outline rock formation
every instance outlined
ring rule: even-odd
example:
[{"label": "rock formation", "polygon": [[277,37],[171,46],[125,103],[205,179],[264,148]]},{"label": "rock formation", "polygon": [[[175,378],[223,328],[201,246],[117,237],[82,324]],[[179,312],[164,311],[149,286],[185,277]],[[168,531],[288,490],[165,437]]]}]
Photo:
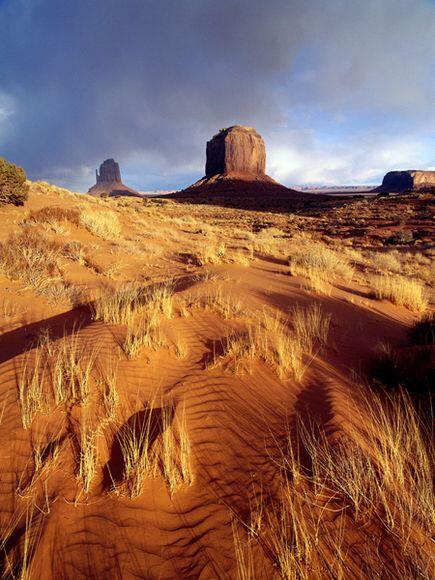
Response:
[{"label": "rock formation", "polygon": [[254,128],[236,125],[219,131],[211,140],[207,142],[205,176],[189,187],[170,196],[175,198],[196,201],[209,201],[221,199],[219,203],[236,207],[278,207],[298,204],[304,200],[307,196],[279,184],[265,173],[266,167],[266,153],[264,141]]},{"label": "rock formation", "polygon": [[227,175],[232,174],[260,176],[265,176],[266,155],[264,142],[261,136],[253,128],[237,125],[222,130],[207,142],[206,151],[206,178],[221,174]]},{"label": "rock formation", "polygon": [[382,184],[378,190],[385,192],[398,193],[403,192],[408,190],[413,191],[420,191],[435,188],[435,171],[406,170],[408,171],[393,171],[389,172],[384,176]]},{"label": "rock formation", "polygon": [[100,197],[105,195],[110,196],[141,196],[138,192],[126,186],[122,183],[119,165],[114,159],[106,159],[100,166],[99,173],[96,169],[96,185],[90,188],[88,192],[89,194]]}]

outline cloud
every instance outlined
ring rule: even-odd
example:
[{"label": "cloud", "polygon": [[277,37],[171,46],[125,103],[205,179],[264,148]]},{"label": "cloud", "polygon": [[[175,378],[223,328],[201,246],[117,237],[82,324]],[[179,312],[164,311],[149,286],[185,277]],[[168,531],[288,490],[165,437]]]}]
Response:
[{"label": "cloud", "polygon": [[[332,164],[331,177],[344,182],[357,165],[345,148],[331,143],[323,128],[327,125],[332,135],[350,141],[365,159],[370,147],[364,140],[393,149],[385,134],[397,141],[404,132],[414,135],[414,144],[435,129],[435,4],[430,0],[292,0],[192,0],[184,1],[104,0],[61,2],[54,0],[3,0],[0,4],[0,95],[13,105],[13,111],[0,126],[0,152],[25,167],[32,178],[51,178],[74,188],[85,189],[92,183],[93,169],[104,158],[113,156],[120,160],[125,175],[134,177],[135,185],[144,188],[182,186],[200,175],[204,162],[205,141],[220,128],[236,122],[255,126],[267,139],[271,174],[284,163],[282,137],[289,129],[302,138],[297,152],[290,143],[295,158],[307,159],[298,165],[298,180],[320,179]],[[359,118],[366,129],[357,128],[362,145],[352,136]],[[368,171],[378,171],[378,155],[374,154]],[[276,172],[291,176],[288,167]],[[309,134],[313,145],[306,146]]]}]

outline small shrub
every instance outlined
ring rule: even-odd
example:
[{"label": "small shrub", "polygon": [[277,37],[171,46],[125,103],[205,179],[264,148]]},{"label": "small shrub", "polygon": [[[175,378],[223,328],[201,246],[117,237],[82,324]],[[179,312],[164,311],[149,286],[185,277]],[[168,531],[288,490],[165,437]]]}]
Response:
[{"label": "small shrub", "polygon": [[354,273],[347,257],[332,250],[320,243],[307,243],[293,252],[289,258],[290,272],[292,276],[299,275],[308,278],[311,288],[317,292],[328,294],[330,291],[330,282],[337,278],[348,279],[352,279]]},{"label": "small shrub", "polygon": [[93,234],[104,239],[118,237],[121,232],[121,227],[115,213],[108,211],[98,211],[87,209],[80,214],[80,224]]},{"label": "small shrub", "polygon": [[64,208],[56,206],[49,206],[40,209],[31,211],[26,221],[28,223],[47,224],[51,226],[54,224],[58,224],[64,222],[69,222],[78,227],[80,225],[79,214],[78,210],[68,208]]},{"label": "small shrub", "polygon": [[409,332],[409,339],[411,344],[418,345],[429,345],[435,343],[435,313],[433,312],[425,315],[418,321],[413,325]]},{"label": "small shrub", "polygon": [[8,162],[4,159],[0,157],[0,204],[7,203],[18,206],[24,204],[28,197],[28,185],[26,182],[26,175],[23,169],[13,164]]},{"label": "small shrub", "polygon": [[399,276],[394,277],[386,275],[373,277],[371,282],[374,297],[378,299],[386,299],[399,306],[403,306],[414,312],[424,312],[427,307],[427,301],[424,286],[418,282],[414,280]]}]

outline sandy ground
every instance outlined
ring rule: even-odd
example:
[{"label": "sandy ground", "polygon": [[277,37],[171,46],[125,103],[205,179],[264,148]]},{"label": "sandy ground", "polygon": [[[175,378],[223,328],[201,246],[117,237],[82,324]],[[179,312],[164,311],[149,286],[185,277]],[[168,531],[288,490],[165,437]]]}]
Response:
[{"label": "sandy ground", "polygon": [[[380,342],[397,348],[406,343],[408,329],[422,314],[372,296],[369,277],[377,272],[371,261],[373,252],[397,251],[403,257],[398,274],[419,278],[431,303],[433,277],[431,203],[427,198],[395,202],[391,200],[357,200],[321,211],[300,210],[298,214],[259,212],[158,200],[92,200],[36,183],[24,208],[0,207],[0,243],[11,244],[11,237],[28,228],[62,248],[74,241],[82,245],[86,259],[60,258],[60,275],[66,289],[50,295],[47,285],[38,287],[18,272],[0,272],[0,513],[2,569],[6,578],[202,578],[275,578],[292,577],[267,538],[281,493],[281,462],[289,438],[301,448],[301,469],[310,472],[311,460],[297,432],[299,421],[320,430],[331,443],[361,426],[361,416],[355,412],[365,370]],[[333,549],[340,537],[344,573],[317,563],[310,571],[306,553],[298,562],[308,578],[399,578],[394,542],[374,518],[361,521],[334,496],[337,505],[318,491],[311,497],[310,519],[320,512],[327,523],[313,545],[327,562],[338,561]],[[315,304],[330,321],[327,342],[302,358],[302,372],[296,377],[291,371],[279,372],[271,361],[256,355],[235,368],[235,361],[225,353],[225,337],[259,318],[265,310],[290,326],[295,307],[304,310]],[[70,338],[84,346],[81,357],[95,353],[88,394],[83,400],[51,402],[33,414],[29,425],[23,425],[19,383],[24,368],[48,332],[52,346]],[[90,305],[107,285],[119,287],[133,280],[145,286],[168,283],[173,294],[173,312],[158,319],[165,345],[154,348],[144,347],[130,360],[122,348],[127,325],[96,320]],[[169,447],[189,464],[183,475],[176,461],[177,483],[173,485],[161,466],[142,480],[137,494],[126,485],[120,438],[129,425],[139,430],[147,423],[149,445],[165,449],[165,434],[172,428],[178,433]],[[348,278],[330,277],[323,292],[314,291],[304,276],[289,275],[288,256],[301,245],[308,251],[314,239],[351,262],[354,273]],[[120,231],[102,236],[67,220],[45,223],[29,220],[30,213],[48,207],[113,214]],[[117,401],[108,417],[101,396],[101,376],[115,366]],[[80,461],[87,449],[83,431],[89,435],[92,468],[88,487],[79,473]],[[384,240],[403,228],[414,231],[412,245],[386,246]],[[428,557],[426,534],[417,525],[410,537]],[[201,252],[224,242],[225,252],[205,263]],[[264,536],[253,531],[253,513],[262,512]],[[188,452],[175,451],[182,430],[188,433]],[[50,379],[44,374],[37,379],[50,391]],[[38,464],[34,449],[43,450]]]}]

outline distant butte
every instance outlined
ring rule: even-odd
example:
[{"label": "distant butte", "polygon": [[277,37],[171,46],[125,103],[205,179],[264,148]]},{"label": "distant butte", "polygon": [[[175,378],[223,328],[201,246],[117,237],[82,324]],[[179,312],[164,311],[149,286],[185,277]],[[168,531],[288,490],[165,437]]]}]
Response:
[{"label": "distant butte", "polygon": [[231,205],[246,207],[261,203],[274,205],[289,201],[296,202],[301,201],[305,195],[281,185],[266,174],[266,151],[265,144],[262,138],[254,128],[239,125],[235,125],[225,129],[221,129],[206,145],[206,157],[205,176],[195,183],[184,190],[175,193],[170,197],[198,200],[202,199],[228,198]]},{"label": "distant butte", "polygon": [[411,170],[405,171],[393,171],[389,172],[384,176],[382,184],[378,189],[379,191],[395,193],[401,193],[405,191],[422,191],[435,189],[435,171]]},{"label": "distant butte", "polygon": [[122,183],[119,165],[114,159],[111,158],[106,160],[100,165],[99,172],[96,169],[96,184],[89,189],[88,193],[92,195],[100,197],[106,195],[111,197],[122,196],[134,196],[141,197],[141,195],[136,191],[126,186]]}]

